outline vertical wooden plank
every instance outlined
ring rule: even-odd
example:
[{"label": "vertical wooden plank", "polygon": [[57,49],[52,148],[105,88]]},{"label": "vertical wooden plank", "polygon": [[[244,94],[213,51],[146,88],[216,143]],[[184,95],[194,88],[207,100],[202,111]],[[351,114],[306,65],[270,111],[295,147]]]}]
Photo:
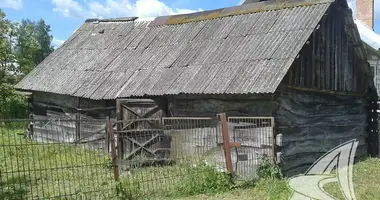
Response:
[{"label": "vertical wooden plank", "polygon": [[332,62],[334,67],[332,73],[332,90],[339,91],[341,91],[341,80],[340,75],[342,72],[340,68],[337,63],[338,45],[337,40],[338,42],[338,32],[337,21],[338,19],[337,14],[338,13],[334,12],[332,21],[333,27],[332,26],[333,41],[333,45],[332,47],[334,51],[333,52],[332,58],[333,58]]},{"label": "vertical wooden plank", "polygon": [[276,129],[274,117],[272,117],[271,120],[272,132],[273,130],[272,134],[272,138],[273,136],[272,140],[273,144],[272,142],[272,154],[274,162],[275,163],[277,163],[276,148]]},{"label": "vertical wooden plank", "polygon": [[[110,151],[110,137],[109,128],[111,128],[113,132],[113,125],[114,124],[110,123],[110,119],[108,115],[107,117],[106,122],[106,128],[105,143],[104,150],[106,155],[109,155]],[[108,126],[111,125],[111,127]]]},{"label": "vertical wooden plank", "polygon": [[124,156],[124,145],[123,136],[121,132],[123,127],[123,116],[122,107],[121,103],[122,103],[120,99],[116,99],[116,119],[117,137],[118,135],[117,140],[118,146],[117,148],[118,154],[117,154],[120,159],[122,159]]},{"label": "vertical wooden plank", "polygon": [[229,135],[228,130],[227,118],[226,113],[222,113],[219,115],[219,119],[221,122],[223,143],[225,151],[226,167],[228,172],[233,173],[232,160],[231,156],[230,139]]},{"label": "vertical wooden plank", "polygon": [[322,43],[321,36],[321,25],[320,23],[320,27],[316,35],[317,39],[316,42],[317,42],[316,46],[317,50],[316,49],[317,54],[316,63],[316,67],[315,82],[316,80],[315,87],[317,88],[321,88],[321,62],[323,58],[323,52],[322,47],[325,45]]},{"label": "vertical wooden plank", "polygon": [[[110,138],[111,146],[111,153],[113,168],[114,173],[114,177],[115,181],[119,181],[119,172],[118,161],[118,157],[116,153],[115,140],[113,129],[113,125],[112,122],[108,122],[107,127],[108,127],[107,129],[109,134],[108,137]],[[120,133],[117,133],[117,135],[120,135]]]},{"label": "vertical wooden plank", "polygon": [[326,33],[326,61],[325,80],[325,85],[323,89],[330,89],[331,71],[331,60],[332,60],[331,56],[332,52],[331,51],[332,47],[331,28],[331,20],[332,16],[330,12],[329,15],[327,17],[326,28],[327,26]]},{"label": "vertical wooden plank", "polygon": [[327,22],[326,22],[328,18],[325,16],[322,21],[322,30],[323,30],[321,34],[321,44],[323,44],[322,52],[323,58],[322,60],[321,58],[321,65],[320,82],[320,89],[325,89],[326,82],[325,81],[327,65],[328,62],[327,57],[327,48],[328,50],[327,43],[327,39],[326,41],[327,33]]},{"label": "vertical wooden plank", "polygon": [[341,63],[342,57],[342,43],[341,43],[343,35],[342,28],[342,17],[340,9],[339,8],[339,12],[337,14],[337,20],[336,24],[337,32],[337,54],[336,63],[340,70],[339,72],[341,79],[341,87],[342,91],[346,91],[345,77],[346,69]]},{"label": "vertical wooden plank", "polygon": [[76,131],[76,137],[75,141],[79,141],[81,137],[80,130],[81,132],[80,127],[81,126],[80,119],[81,121],[80,116],[80,111],[79,113],[80,105],[80,98],[77,98],[77,106],[76,121],[75,125]]},{"label": "vertical wooden plank", "polygon": [[300,86],[304,86],[305,80],[304,82],[305,78],[304,79],[305,75],[305,58],[304,56],[300,56],[300,63],[299,67],[300,71],[299,84]]},{"label": "vertical wooden plank", "polygon": [[311,82],[310,86],[311,88],[315,88],[316,84],[315,85],[316,73],[316,59],[317,55],[316,53],[316,49],[319,44],[316,43],[316,35],[317,37],[316,31],[318,30],[314,30],[313,33],[312,38],[313,36],[312,49],[312,55],[311,53],[312,59],[312,68],[310,74]]},{"label": "vertical wooden plank", "polygon": [[220,114],[219,115],[219,119],[221,123],[222,129],[222,134],[223,142],[225,153],[226,167],[228,172],[232,174],[233,172],[232,160],[231,155],[231,151],[230,138],[228,130],[227,118],[226,113],[222,113]]}]

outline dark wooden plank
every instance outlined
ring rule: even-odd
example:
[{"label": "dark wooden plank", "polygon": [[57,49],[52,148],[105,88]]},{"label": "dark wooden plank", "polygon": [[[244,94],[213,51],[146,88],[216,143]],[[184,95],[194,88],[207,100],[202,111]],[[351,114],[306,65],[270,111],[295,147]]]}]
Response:
[{"label": "dark wooden plank", "polygon": [[132,150],[130,154],[125,158],[127,159],[131,159],[137,154],[141,151],[143,151],[143,150],[150,154],[155,155],[153,152],[148,149],[151,146],[155,143],[155,140],[161,135],[156,135],[144,143],[142,144],[135,140],[127,136],[124,136],[124,138],[130,141],[135,144],[139,145],[139,148]]}]

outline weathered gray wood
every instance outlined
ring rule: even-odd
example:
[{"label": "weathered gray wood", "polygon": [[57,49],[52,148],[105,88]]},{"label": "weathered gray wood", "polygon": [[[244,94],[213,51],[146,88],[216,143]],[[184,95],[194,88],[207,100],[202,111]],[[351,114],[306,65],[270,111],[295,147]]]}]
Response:
[{"label": "weathered gray wood", "polygon": [[[329,10],[320,22],[320,26],[309,39],[311,43],[304,45],[299,57],[294,63],[287,77],[294,80],[284,80],[282,83],[294,85],[306,88],[315,88],[332,91],[355,92],[364,94],[371,84],[372,80],[368,81],[367,76],[368,67],[362,56],[363,53],[360,46],[355,38],[355,28],[351,27],[346,27],[352,17],[339,6],[335,3]],[[314,81],[319,83],[314,87]],[[317,70],[314,69],[317,65]]]},{"label": "weathered gray wood", "polygon": [[217,113],[227,112],[228,115],[233,116],[258,116],[262,117],[267,116],[272,116],[272,113],[277,109],[277,104],[275,101],[261,100],[237,99],[233,100],[221,99],[176,99],[174,98],[170,106],[170,112],[175,116],[179,116],[192,117],[190,116],[199,117],[215,117]]}]

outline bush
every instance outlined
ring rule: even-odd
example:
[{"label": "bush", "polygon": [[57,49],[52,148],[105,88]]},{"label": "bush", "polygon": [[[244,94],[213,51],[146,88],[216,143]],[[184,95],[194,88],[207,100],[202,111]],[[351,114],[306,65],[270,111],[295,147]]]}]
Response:
[{"label": "bush", "polygon": [[138,183],[133,185],[127,182],[124,183],[122,182],[118,184],[116,188],[118,198],[124,200],[134,200],[138,199],[142,197],[142,192]]},{"label": "bush", "polygon": [[273,158],[269,156],[264,154],[261,160],[257,170],[257,174],[260,179],[283,179],[283,176],[281,170],[279,166],[275,164]]},{"label": "bush", "polygon": [[4,119],[27,118],[28,116],[28,109],[27,98],[24,96],[17,94],[13,86],[8,84],[4,83],[0,84],[0,119]]},{"label": "bush", "polygon": [[186,167],[185,170],[184,176],[180,182],[177,187],[177,192],[182,195],[188,195],[205,194],[221,192],[225,191],[231,188],[230,174],[223,172],[219,172],[212,166],[208,165],[201,161],[199,164],[193,167]]}]

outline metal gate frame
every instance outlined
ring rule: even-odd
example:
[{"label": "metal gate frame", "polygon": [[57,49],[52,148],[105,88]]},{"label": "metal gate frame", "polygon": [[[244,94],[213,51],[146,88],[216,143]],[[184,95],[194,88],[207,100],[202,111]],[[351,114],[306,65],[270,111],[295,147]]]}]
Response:
[{"label": "metal gate frame", "polygon": [[[218,115],[218,119],[220,120],[222,128],[221,132],[223,137],[223,145],[225,152],[226,166],[227,170],[230,174],[234,174],[232,159],[231,149],[241,147],[241,143],[233,142],[230,141],[230,134],[228,130],[228,118],[226,113],[222,113]],[[259,119],[270,120],[272,129],[272,153],[272,157],[275,164],[277,159],[276,156],[276,141],[275,122],[274,117],[250,117],[250,119]]]}]

